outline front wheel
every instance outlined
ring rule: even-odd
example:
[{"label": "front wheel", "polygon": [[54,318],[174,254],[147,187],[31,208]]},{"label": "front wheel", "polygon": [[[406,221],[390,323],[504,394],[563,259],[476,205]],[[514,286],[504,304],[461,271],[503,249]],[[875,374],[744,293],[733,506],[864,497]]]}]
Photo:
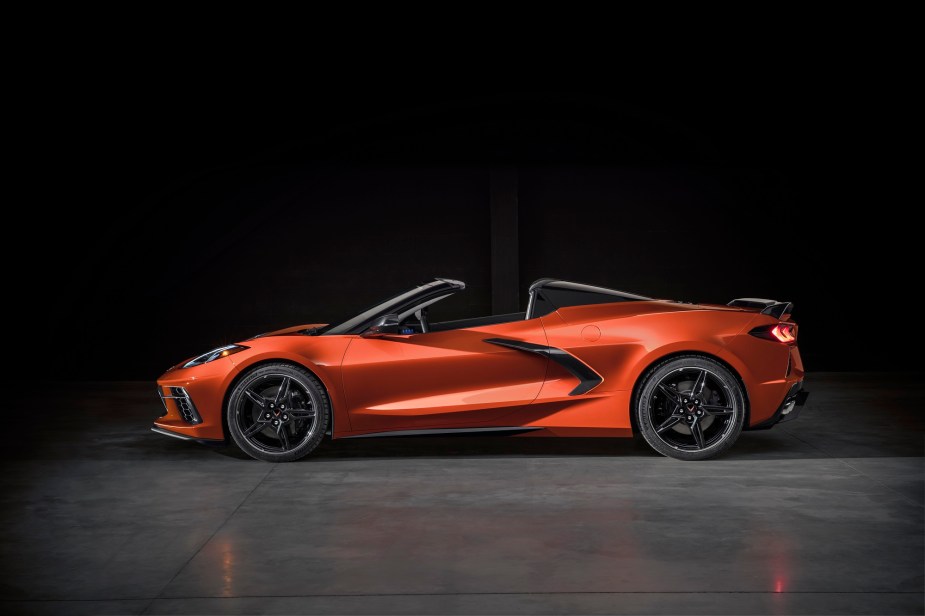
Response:
[{"label": "front wheel", "polygon": [[323,438],[329,421],[330,404],[323,387],[316,377],[303,368],[281,363],[264,365],[247,373],[237,384],[229,397],[226,413],[228,428],[233,440],[241,450],[256,459],[272,462],[285,462],[297,460],[307,455],[317,447]]},{"label": "front wheel", "polygon": [[701,356],[682,356],[657,364],[645,376],[634,404],[635,417],[642,436],[651,447],[663,455],[682,460],[701,460],[714,457],[724,452],[734,444],[741,432],[745,416],[745,400],[740,382],[725,366],[714,360]]}]

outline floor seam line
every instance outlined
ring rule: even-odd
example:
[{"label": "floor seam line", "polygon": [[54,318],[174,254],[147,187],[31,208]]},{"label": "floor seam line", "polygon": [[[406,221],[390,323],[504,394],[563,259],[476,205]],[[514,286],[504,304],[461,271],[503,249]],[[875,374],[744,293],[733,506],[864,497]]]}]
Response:
[{"label": "floor seam line", "polygon": [[786,430],[781,430],[786,434],[827,456],[830,458],[839,462],[858,473],[877,485],[882,487],[894,493],[907,502],[919,508],[925,509],[925,504],[921,504],[911,499],[891,486],[883,483],[874,477],[852,465],[844,459],[840,457],[832,455],[813,444],[801,438],[795,434]]},{"label": "floor seam line", "polygon": [[170,585],[203,549],[224,527],[237,512],[250,498],[253,494],[264,482],[276,468],[278,464],[274,464],[222,522],[196,549],[193,553],[177,570],[167,583],[151,598],[146,606],[140,613],[145,615],[153,604]]},{"label": "floor seam line", "polygon": [[[519,592],[458,592],[436,593],[381,593],[359,594],[276,594],[254,595],[196,595],[155,597],[155,600],[182,600],[199,599],[210,600],[219,599],[224,600],[278,598],[362,598],[436,597],[453,596],[536,596],[559,595],[695,595],[726,594],[783,595],[812,595],[827,594],[850,595],[878,595],[882,594],[899,595],[919,595],[920,591],[779,591],[731,590],[708,591],[682,591],[655,590],[651,591],[551,591]],[[0,602],[51,602],[55,601],[66,602],[128,601],[145,599],[0,599]]]},{"label": "floor seam line", "polygon": [[235,595],[231,596],[221,595],[195,595],[123,598],[73,598],[69,599],[51,598],[0,598],[0,603],[37,603],[48,602],[67,603],[114,602],[167,600],[226,600],[276,598],[298,598],[302,599],[323,598],[363,598],[382,597],[387,598],[410,597],[477,596],[590,595],[645,595],[652,594],[665,595],[751,594],[760,595],[765,594],[776,595],[780,594],[805,595],[831,594],[846,595],[879,595],[883,594],[898,595],[918,595],[921,591],[828,591],[778,591],[730,590],[706,591],[683,591],[654,590],[650,591],[563,591],[487,592],[409,593],[323,594]]}]

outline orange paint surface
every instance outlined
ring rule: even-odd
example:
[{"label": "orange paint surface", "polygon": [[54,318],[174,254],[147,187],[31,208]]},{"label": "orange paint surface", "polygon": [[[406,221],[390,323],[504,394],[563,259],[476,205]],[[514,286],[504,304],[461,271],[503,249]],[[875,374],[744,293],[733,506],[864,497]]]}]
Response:
[{"label": "orange paint surface", "polygon": [[[334,438],[394,430],[522,426],[543,427],[529,436],[630,436],[634,388],[650,366],[673,354],[701,353],[722,361],[738,375],[746,391],[750,426],[771,418],[793,383],[803,380],[803,368],[796,344],[785,344],[748,335],[754,327],[772,326],[780,321],[752,310],[651,300],[566,307],[537,318],[437,332],[371,337],[356,335],[303,335],[297,332],[310,326],[293,327],[242,342],[247,349],[192,368],[173,367],[158,380],[159,388],[184,387],[203,420],[191,426],[180,415],[173,400],[165,401],[167,413],[154,423],[161,429],[198,439],[224,439],[223,415],[227,392],[244,371],[266,361],[285,361],[305,367],[319,378],[331,399]],[[484,342],[492,337],[558,348],[574,356],[604,380],[584,394],[569,395],[579,382],[569,371],[545,356]]]}]

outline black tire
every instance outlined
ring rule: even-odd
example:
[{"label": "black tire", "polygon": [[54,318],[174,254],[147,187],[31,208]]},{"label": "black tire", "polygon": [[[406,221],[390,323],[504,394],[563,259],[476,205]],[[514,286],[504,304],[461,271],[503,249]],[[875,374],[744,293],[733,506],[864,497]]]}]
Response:
[{"label": "black tire", "polygon": [[634,412],[639,431],[649,446],[662,455],[681,460],[704,460],[720,455],[733,445],[741,433],[746,413],[745,397],[739,380],[727,367],[708,357],[696,355],[686,355],[669,359],[654,366],[643,377],[634,402]]},{"label": "black tire", "polygon": [[305,369],[287,363],[275,363],[260,366],[246,373],[238,382],[228,399],[226,418],[231,437],[240,449],[255,459],[271,462],[287,462],[300,459],[312,452],[323,439],[329,422],[330,404],[324,388],[318,379]]}]

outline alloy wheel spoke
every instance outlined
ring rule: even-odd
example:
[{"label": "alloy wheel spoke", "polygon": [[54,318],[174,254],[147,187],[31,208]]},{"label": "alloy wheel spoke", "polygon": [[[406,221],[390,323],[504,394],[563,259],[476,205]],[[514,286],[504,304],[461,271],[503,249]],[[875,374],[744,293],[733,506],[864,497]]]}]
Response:
[{"label": "alloy wheel spoke", "polygon": [[284,376],[276,395],[274,402],[276,406],[285,401],[289,394],[291,378],[287,376]]},{"label": "alloy wheel spoke", "polygon": [[280,440],[283,450],[288,450],[290,447],[290,442],[289,442],[287,425],[283,423],[280,423],[277,428],[277,434]]},{"label": "alloy wheel spoke", "polygon": [[729,415],[733,413],[734,409],[730,407],[719,405],[702,405],[702,409],[706,411],[711,415]]},{"label": "alloy wheel spoke", "polygon": [[701,395],[705,385],[707,373],[706,370],[701,370],[699,375],[698,375],[691,392],[691,396],[697,396]]},{"label": "alloy wheel spoke", "polygon": [[656,428],[656,432],[660,434],[661,433],[671,428],[679,422],[681,421],[681,417],[675,415],[670,417],[663,422]]},{"label": "alloy wheel spoke", "polygon": [[289,409],[289,415],[294,419],[303,419],[314,418],[316,414],[314,409],[300,409]]},{"label": "alloy wheel spoke", "polygon": [[266,428],[268,424],[268,422],[261,419],[256,422],[245,430],[243,432],[244,437],[249,437],[253,436]]},{"label": "alloy wheel spoke", "polygon": [[699,421],[695,421],[691,426],[691,430],[697,445],[698,449],[703,449],[705,445],[705,441],[702,429]]},{"label": "alloy wheel spoke", "polygon": [[266,402],[264,398],[256,393],[248,389],[247,388],[244,392],[247,397],[255,404],[261,408],[265,408]]},{"label": "alloy wheel spoke", "polygon": [[671,402],[677,406],[679,401],[679,396],[678,392],[674,391],[666,385],[662,383],[659,383],[658,386],[659,389],[669,400]]}]

